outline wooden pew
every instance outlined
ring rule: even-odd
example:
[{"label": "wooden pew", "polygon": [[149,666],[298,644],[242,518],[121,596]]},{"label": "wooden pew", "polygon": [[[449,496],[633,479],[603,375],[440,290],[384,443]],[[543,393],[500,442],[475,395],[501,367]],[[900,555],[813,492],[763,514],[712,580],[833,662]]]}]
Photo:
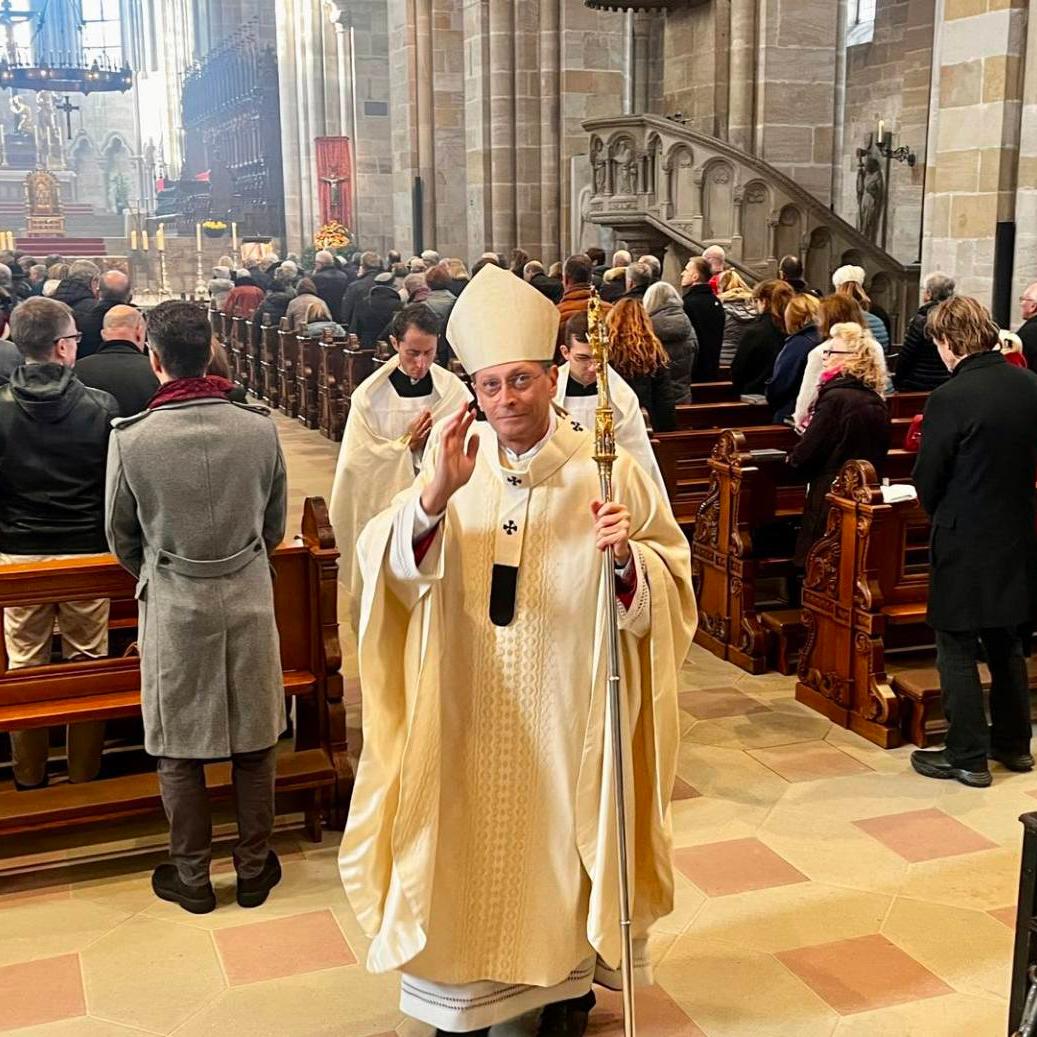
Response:
[{"label": "wooden pew", "polygon": [[319,427],[318,382],[321,363],[319,340],[296,333],[296,359],[295,364],[297,418],[306,428],[315,429]]},{"label": "wooden pew", "polygon": [[247,367],[248,389],[255,396],[260,397],[262,393],[261,346],[261,328],[255,324],[254,319],[247,319],[245,329],[245,341],[244,356]]},{"label": "wooden pew", "polygon": [[691,383],[692,403],[699,404],[729,402],[736,402],[738,397],[731,382],[727,380],[707,383]]},{"label": "wooden pew", "polygon": [[246,318],[233,315],[230,319],[231,323],[230,342],[230,358],[233,380],[247,389],[250,388],[248,377],[248,346],[247,339],[248,331]]},{"label": "wooden pew", "polygon": [[280,341],[277,328],[272,325],[269,314],[264,314],[260,334],[260,355],[259,359],[260,375],[260,392],[263,400],[273,408],[278,408],[280,397],[280,359],[279,355]]},{"label": "wooden pew", "polygon": [[729,428],[755,427],[771,424],[773,419],[773,411],[768,404],[745,403],[736,399],[717,402],[694,402],[690,404],[678,404],[676,408],[678,430],[709,429],[721,430]]},{"label": "wooden pew", "polygon": [[[277,788],[283,807],[304,810],[309,837],[319,840],[322,814],[331,827],[343,826],[353,777],[346,756],[345,718],[337,614],[337,552],[325,502],[318,497],[305,501],[301,536],[280,546],[273,555],[275,603],[286,695],[295,701],[295,728],[292,749],[280,748],[277,769]],[[140,659],[134,654],[125,656],[0,672],[0,731],[140,716]],[[156,775],[153,770],[81,784],[58,783],[30,792],[18,792],[9,786],[0,789],[0,837],[144,815],[162,815]],[[107,597],[117,602],[134,598],[135,581],[111,556],[105,555],[0,567],[0,607]],[[206,767],[209,792],[222,799],[232,795],[229,765],[216,762]]]},{"label": "wooden pew", "polygon": [[296,368],[298,361],[298,344],[296,332],[287,318],[282,318],[277,333],[279,341],[278,350],[278,378],[279,382],[278,399],[278,406],[283,413],[292,418],[296,418],[299,412],[298,389],[296,374]]}]

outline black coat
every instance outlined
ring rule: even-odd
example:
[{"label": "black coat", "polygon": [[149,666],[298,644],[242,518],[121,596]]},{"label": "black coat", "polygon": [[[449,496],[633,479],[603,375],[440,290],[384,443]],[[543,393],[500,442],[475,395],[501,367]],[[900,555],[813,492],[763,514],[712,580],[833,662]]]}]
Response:
[{"label": "black coat", "polygon": [[341,309],[343,296],[351,282],[350,276],[338,266],[316,270],[311,279],[316,289],[316,293],[325,303],[328,307],[333,319],[337,319]]},{"label": "black coat", "polygon": [[1019,328],[1017,333],[1023,344],[1023,353],[1030,370],[1037,371],[1037,315],[1024,322]]},{"label": "black coat", "polygon": [[681,306],[674,303],[658,309],[650,315],[655,334],[662,344],[669,358],[668,369],[675,403],[692,402],[690,383],[698,346],[694,331]]},{"label": "black coat", "polygon": [[1037,537],[1035,533],[1035,476],[1037,472],[1037,374],[1008,364],[998,352],[969,356],[960,362],[950,380],[928,397],[914,479],[921,502],[932,521],[928,622],[937,630],[963,631],[1018,625],[1033,618],[1037,583]]},{"label": "black coat", "polygon": [[895,388],[899,391],[930,391],[945,383],[949,377],[949,372],[939,355],[935,342],[927,336],[925,328],[929,313],[938,303],[930,302],[923,305],[911,320],[901,346],[893,379]]},{"label": "black coat", "polygon": [[620,375],[625,379],[637,395],[641,408],[648,412],[651,429],[656,432],[675,431],[677,426],[673,386],[666,366],[660,366],[653,374],[632,376],[619,370]]},{"label": "black coat", "polygon": [[824,532],[827,513],[826,497],[837,474],[846,461],[860,459],[871,462],[881,476],[890,441],[890,418],[884,398],[855,378],[837,377],[821,388],[810,424],[789,457],[789,464],[809,482],[808,495],[794,557],[796,564],[803,567],[810,548]]},{"label": "black coat", "polygon": [[101,334],[104,320],[108,312],[115,307],[126,303],[109,299],[99,299],[90,304],[84,301],[81,306],[81,310],[76,313],[76,326],[83,336],[79,344],[77,356],[80,360],[94,354],[101,348],[103,341]]},{"label": "black coat", "polygon": [[[353,321],[356,309],[360,302],[369,294],[375,283],[375,278],[380,271],[373,270],[367,272],[348,286],[342,298],[341,309],[339,313],[339,319],[343,327],[349,328]],[[336,310],[332,310],[333,318],[336,314]]]},{"label": "black coat", "polygon": [[102,344],[101,348],[91,356],[77,360],[75,371],[77,378],[86,386],[109,393],[117,401],[120,416],[127,417],[143,411],[159,385],[158,381],[152,370],[148,356],[129,341],[112,340]]},{"label": "black coat", "polygon": [[70,368],[57,364],[31,364],[16,368],[9,383],[0,389],[0,552],[14,554],[87,554],[107,552],[104,507],[106,462],[111,420],[118,416],[118,405],[111,395],[82,385]]},{"label": "black coat", "polygon": [[716,381],[719,377],[720,356],[725,324],[725,312],[721,303],[708,284],[696,284],[689,287],[683,298],[684,309],[693,327],[698,343],[698,351],[693,372],[693,382],[705,382]]},{"label": "black coat", "polygon": [[543,273],[537,273],[530,278],[529,283],[553,303],[557,305],[564,293],[564,287],[561,281],[549,277]]},{"label": "black coat", "polygon": [[764,395],[767,384],[773,373],[775,362],[785,343],[784,331],[777,326],[768,312],[760,315],[746,327],[731,365],[731,381],[736,392],[740,395]]},{"label": "black coat", "polygon": [[361,348],[374,348],[379,339],[387,340],[387,335],[383,335],[395,313],[404,306],[399,293],[391,284],[375,284],[366,298],[362,299],[355,309],[353,322],[348,331],[357,334]]},{"label": "black coat", "polygon": [[251,332],[253,346],[258,349],[262,340],[263,316],[269,316],[271,326],[277,329],[280,325],[280,320],[286,316],[288,306],[295,293],[281,290],[269,292],[262,302],[253,314]]}]

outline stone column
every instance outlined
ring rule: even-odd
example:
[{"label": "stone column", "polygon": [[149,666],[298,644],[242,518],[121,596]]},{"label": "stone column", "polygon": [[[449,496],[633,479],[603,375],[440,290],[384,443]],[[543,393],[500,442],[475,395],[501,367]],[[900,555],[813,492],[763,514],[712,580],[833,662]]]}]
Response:
[{"label": "stone column", "polygon": [[561,0],[541,0],[539,35],[540,59],[540,121],[541,177],[540,237],[543,244],[543,258],[546,264],[562,258],[568,247],[561,241],[561,181],[560,152],[561,148],[560,45],[559,37]]},{"label": "stone column", "polygon": [[415,122],[417,149],[417,170],[423,185],[422,201],[423,205],[422,217],[425,248],[436,248],[436,168],[434,148],[435,122],[432,21],[431,0],[415,0],[414,48],[415,66],[414,70]]},{"label": "stone column", "polygon": [[1022,95],[1021,135],[1016,178],[1016,235],[1013,290],[1012,295],[1012,328],[1022,320],[1018,300],[1027,286],[1037,279],[1037,10],[1031,9],[1025,54],[1029,57],[1024,64],[1024,79]]},{"label": "stone column", "polygon": [[514,0],[489,0],[489,45],[490,149],[492,197],[491,223],[493,248],[506,253],[516,246],[515,119],[515,35]]},{"label": "stone column", "polygon": [[286,250],[302,251],[303,246],[303,228],[301,211],[302,185],[301,171],[302,155],[300,150],[299,111],[297,92],[299,80],[297,73],[295,32],[296,24],[295,0],[283,0],[278,4],[277,49],[280,88],[279,94],[286,234]]},{"label": "stone column", "polygon": [[955,275],[961,291],[993,304],[997,226],[1015,223],[1016,179],[1018,175],[1027,12],[1016,0],[1009,6],[1000,0],[947,0],[936,22],[933,95],[936,100],[930,121],[922,261],[922,275],[938,268]]},{"label": "stone column", "polygon": [[756,35],[755,0],[731,0],[728,120],[728,139],[732,145],[746,151],[751,151],[753,142],[753,114],[755,75]]},{"label": "stone column", "polygon": [[542,239],[542,157],[540,77],[540,0],[513,0],[515,73],[514,78],[514,113],[515,209],[516,243],[538,258],[543,258],[545,244]]}]

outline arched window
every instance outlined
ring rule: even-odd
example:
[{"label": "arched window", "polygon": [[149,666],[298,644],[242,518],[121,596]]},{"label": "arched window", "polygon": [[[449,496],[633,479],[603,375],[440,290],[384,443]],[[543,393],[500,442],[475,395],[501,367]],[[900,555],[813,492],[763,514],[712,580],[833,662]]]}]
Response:
[{"label": "arched window", "polygon": [[83,54],[87,63],[107,63],[118,67],[123,64],[122,33],[120,19],[120,0],[81,0],[82,16],[82,29],[81,33]]}]

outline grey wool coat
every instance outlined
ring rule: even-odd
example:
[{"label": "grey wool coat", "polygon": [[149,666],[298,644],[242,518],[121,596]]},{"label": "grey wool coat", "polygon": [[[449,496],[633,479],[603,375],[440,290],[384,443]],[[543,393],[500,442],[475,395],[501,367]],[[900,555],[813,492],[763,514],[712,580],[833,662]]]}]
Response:
[{"label": "grey wool coat", "polygon": [[109,446],[106,495],[106,533],[109,546],[123,566],[137,577],[145,748],[151,755],[188,759],[215,759],[274,746],[285,725],[284,693],[269,554],[283,540],[286,518],[286,475],[276,429],[265,408],[243,406],[222,398],[170,403],[114,423]]}]

